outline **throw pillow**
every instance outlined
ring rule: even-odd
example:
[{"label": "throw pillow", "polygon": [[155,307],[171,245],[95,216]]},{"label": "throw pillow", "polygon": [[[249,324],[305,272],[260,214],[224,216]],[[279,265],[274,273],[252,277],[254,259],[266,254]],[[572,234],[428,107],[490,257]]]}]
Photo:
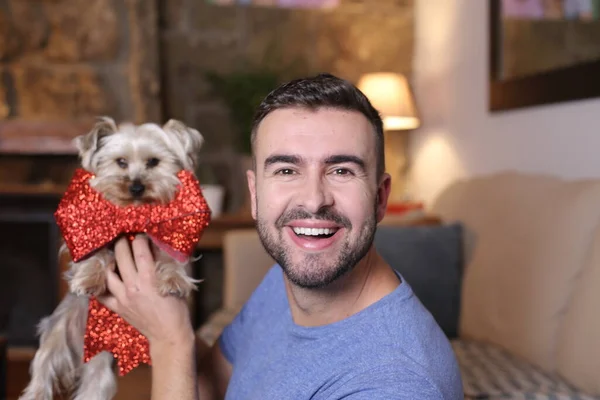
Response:
[{"label": "throw pillow", "polygon": [[379,253],[393,268],[399,272],[412,288],[415,294],[436,320],[448,338],[454,338],[458,336],[458,329],[460,309],[460,295],[463,264],[462,235],[462,226],[457,223],[445,225],[400,227],[396,226],[378,226],[375,237],[374,244]]}]

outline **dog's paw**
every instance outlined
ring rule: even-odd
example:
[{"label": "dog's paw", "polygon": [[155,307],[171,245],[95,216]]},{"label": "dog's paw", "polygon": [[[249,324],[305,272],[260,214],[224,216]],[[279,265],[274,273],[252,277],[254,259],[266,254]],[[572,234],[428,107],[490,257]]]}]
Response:
[{"label": "dog's paw", "polygon": [[98,296],[104,294],[107,288],[106,276],[104,271],[98,273],[82,276],[74,276],[69,282],[69,287],[71,292],[78,296]]},{"label": "dog's paw", "polygon": [[173,273],[169,274],[164,274],[158,277],[158,282],[157,282],[159,294],[163,296],[167,296],[169,295],[183,298],[187,298],[193,290],[196,290],[196,283],[201,282],[188,276],[183,276],[177,273]]},{"label": "dog's paw", "polygon": [[69,285],[70,292],[78,296],[97,296],[106,293],[107,289],[107,270],[114,270],[115,261],[113,255],[107,251],[102,251],[97,254],[80,262],[72,264],[70,270],[64,275]]}]

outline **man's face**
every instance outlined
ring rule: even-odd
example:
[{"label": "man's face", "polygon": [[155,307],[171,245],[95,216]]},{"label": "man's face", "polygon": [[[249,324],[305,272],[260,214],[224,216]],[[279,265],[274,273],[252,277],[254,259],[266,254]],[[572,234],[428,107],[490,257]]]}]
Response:
[{"label": "man's face", "polygon": [[372,244],[377,223],[383,218],[390,187],[390,177],[386,174],[378,183],[376,173],[375,133],[370,123],[361,113],[327,108],[316,111],[298,108],[273,111],[259,125],[255,146],[256,172],[248,171],[248,181],[252,202],[252,215],[256,219],[260,238],[267,251],[282,267],[291,282],[299,286],[309,288],[324,287],[351,269],[365,256]]}]

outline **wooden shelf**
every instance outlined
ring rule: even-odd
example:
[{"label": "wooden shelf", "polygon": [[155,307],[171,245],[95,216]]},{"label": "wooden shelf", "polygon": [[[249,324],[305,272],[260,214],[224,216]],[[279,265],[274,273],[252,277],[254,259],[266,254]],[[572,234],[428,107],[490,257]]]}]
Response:
[{"label": "wooden shelf", "polygon": [[402,213],[398,214],[390,213],[386,214],[380,224],[380,225],[385,226],[393,226],[395,225],[406,226],[440,225],[443,221],[438,216],[432,215],[427,213],[422,210],[415,210]]},{"label": "wooden shelf", "polygon": [[74,155],[78,153],[72,142],[73,138],[89,131],[95,122],[95,119],[75,120],[33,120],[9,119],[0,121],[0,153],[11,154],[70,154]]},{"label": "wooden shelf", "polygon": [[5,195],[41,195],[62,196],[67,189],[67,185],[45,184],[32,184],[10,183],[0,183],[0,194]]},{"label": "wooden shelf", "polygon": [[213,250],[220,251],[222,248],[224,235],[228,230],[254,228],[256,225],[250,214],[244,213],[238,214],[222,215],[212,220],[210,224],[203,233],[202,237],[197,247],[201,250]]}]

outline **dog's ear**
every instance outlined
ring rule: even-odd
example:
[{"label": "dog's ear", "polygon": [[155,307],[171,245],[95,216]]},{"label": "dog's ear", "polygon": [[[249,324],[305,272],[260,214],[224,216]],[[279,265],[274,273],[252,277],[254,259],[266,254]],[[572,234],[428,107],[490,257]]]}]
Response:
[{"label": "dog's ear", "polygon": [[102,145],[102,139],[117,132],[118,129],[114,120],[109,117],[100,117],[98,121],[88,133],[79,136],[74,139],[73,142],[79,153],[79,157],[81,158],[82,166],[86,169],[91,170],[92,168],[91,162],[94,154],[99,150]]},{"label": "dog's ear", "polygon": [[194,170],[197,165],[199,152],[204,142],[204,139],[201,133],[195,129],[187,126],[179,120],[171,119],[164,124],[163,129],[166,132],[176,137],[181,144],[185,153],[186,158],[184,168],[190,170]]}]

